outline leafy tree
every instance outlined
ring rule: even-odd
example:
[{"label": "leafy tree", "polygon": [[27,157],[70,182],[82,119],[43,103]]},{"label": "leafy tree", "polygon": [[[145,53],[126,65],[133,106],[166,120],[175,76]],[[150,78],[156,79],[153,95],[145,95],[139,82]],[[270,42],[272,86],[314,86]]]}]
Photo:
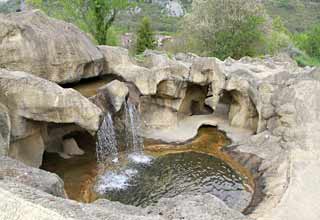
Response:
[{"label": "leafy tree", "polygon": [[79,27],[86,32],[90,33],[96,40],[100,44],[108,44],[108,31],[114,22],[119,11],[127,8],[133,4],[126,0],[62,0],[28,0],[28,3],[45,11],[48,15],[71,22],[75,24]]},{"label": "leafy tree", "polygon": [[183,26],[185,36],[190,35],[192,36],[192,44],[197,46],[192,51],[204,55],[212,55],[223,59],[229,56],[236,58],[248,55],[252,56],[256,54],[256,48],[264,43],[263,34],[264,36],[265,18],[265,12],[261,5],[255,0],[194,0],[192,4],[192,9],[191,13],[187,14],[184,19]]},{"label": "leafy tree", "polygon": [[154,49],[155,47],[155,42],[153,33],[151,27],[149,19],[146,17],[143,18],[137,33],[136,51],[139,55],[139,53],[143,53],[146,49]]}]

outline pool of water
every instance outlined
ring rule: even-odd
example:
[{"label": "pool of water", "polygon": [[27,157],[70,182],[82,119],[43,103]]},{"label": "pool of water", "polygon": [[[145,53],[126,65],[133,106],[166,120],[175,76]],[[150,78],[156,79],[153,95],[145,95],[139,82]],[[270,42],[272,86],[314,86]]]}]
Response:
[{"label": "pool of water", "polygon": [[[105,181],[98,182],[98,187],[103,187],[105,183],[108,184],[114,180],[119,181],[119,185],[124,186],[120,188],[112,186],[104,188],[104,192],[99,196],[114,201],[118,201],[125,204],[144,207],[155,203],[162,197],[170,198],[184,193],[191,194],[198,194],[209,193],[218,197],[224,201],[231,207],[244,209],[250,200],[251,196],[246,187],[244,178],[223,161],[220,159],[207,154],[189,151],[191,152],[172,153],[155,158],[148,164],[144,164],[128,163],[123,169],[123,173],[129,170],[131,174],[115,177],[113,172],[105,175],[112,178],[103,180]],[[128,179],[124,178],[128,175]]]},{"label": "pool of water", "polygon": [[91,137],[81,134],[75,137],[81,148],[85,150],[86,154],[72,158],[67,160],[60,158],[55,154],[46,154],[42,168],[49,171],[57,173],[65,182],[65,188],[69,198],[83,202],[91,202],[99,198],[106,198],[110,200],[143,207],[154,203],[163,197],[173,197],[180,194],[189,194],[210,193],[218,197],[227,203],[231,207],[241,211],[245,209],[250,203],[254,187],[250,173],[225,153],[221,151],[221,147],[230,143],[223,133],[212,127],[201,127],[197,137],[193,140],[184,144],[166,144],[151,140],[146,140],[144,155],[147,157],[139,157],[139,155],[128,155],[124,153],[119,153],[119,163],[115,165],[111,163],[105,167],[100,167],[96,164],[94,141]]}]

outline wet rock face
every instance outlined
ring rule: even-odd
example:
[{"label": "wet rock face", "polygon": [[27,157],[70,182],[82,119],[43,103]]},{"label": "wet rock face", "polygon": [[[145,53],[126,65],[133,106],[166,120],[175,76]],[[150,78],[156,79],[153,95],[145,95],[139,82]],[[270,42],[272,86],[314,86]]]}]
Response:
[{"label": "wet rock face", "polygon": [[97,76],[102,73],[104,63],[103,56],[87,36],[72,24],[50,18],[46,16],[40,11],[25,11],[27,12],[15,13],[0,16],[0,67],[13,70],[28,72],[43,78],[59,83],[76,82],[83,78],[87,78]]}]

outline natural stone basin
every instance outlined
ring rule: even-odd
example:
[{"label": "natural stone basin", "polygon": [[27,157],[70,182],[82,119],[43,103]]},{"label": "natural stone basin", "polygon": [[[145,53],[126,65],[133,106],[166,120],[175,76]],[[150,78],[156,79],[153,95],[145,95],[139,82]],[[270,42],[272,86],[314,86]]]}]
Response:
[{"label": "natural stone basin", "polygon": [[185,144],[175,145],[165,144],[150,140],[145,141],[145,149],[144,154],[153,158],[149,163],[136,163],[131,161],[126,153],[119,154],[119,163],[116,165],[110,165],[99,169],[95,161],[95,152],[89,146],[95,142],[88,141],[87,137],[80,135],[76,138],[80,146],[86,151],[85,155],[66,160],[60,158],[53,154],[47,154],[43,168],[56,173],[64,180],[67,193],[71,199],[73,199],[84,202],[91,202],[99,198],[106,198],[113,201],[118,201],[125,204],[144,207],[156,203],[161,197],[172,197],[183,194],[195,194],[210,193],[225,201],[227,205],[242,212],[250,203],[252,195],[253,183],[249,173],[235,161],[219,149],[228,143],[228,140],[223,133],[212,127],[203,127],[199,129],[199,135],[192,141]]},{"label": "natural stone basin", "polygon": [[107,189],[102,196],[112,201],[118,201],[122,203],[127,204],[144,207],[156,202],[163,197],[170,198],[184,193],[195,194],[210,193],[225,201],[227,205],[241,210],[245,208],[250,201],[251,195],[247,190],[246,184],[244,178],[236,172],[222,160],[210,155],[189,151],[191,152],[172,153],[155,158],[148,164],[134,164],[130,163],[127,165],[132,177],[128,180],[124,186],[120,188],[116,187]]}]

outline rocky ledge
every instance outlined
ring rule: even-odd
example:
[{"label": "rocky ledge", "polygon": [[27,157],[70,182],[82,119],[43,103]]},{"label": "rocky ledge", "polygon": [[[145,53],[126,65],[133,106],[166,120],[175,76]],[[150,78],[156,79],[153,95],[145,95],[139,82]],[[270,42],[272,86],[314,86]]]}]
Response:
[{"label": "rocky ledge", "polygon": [[[284,55],[259,59],[246,57],[239,60],[228,59],[224,61],[213,58],[201,57],[191,54],[178,54],[172,58],[160,52],[146,51],[140,60],[128,56],[128,51],[122,48],[106,46],[95,47],[86,35],[70,24],[48,18],[39,11],[29,11],[0,17],[0,68],[0,110],[0,176],[0,219],[147,219],[197,219],[201,220],[218,219],[297,220],[320,220],[320,212],[317,206],[320,196],[318,173],[320,169],[320,150],[318,146],[320,134],[320,80],[320,70],[310,68],[300,68],[289,58]],[[256,176],[256,194],[244,215],[228,207],[221,201],[210,195],[176,197],[162,200],[155,206],[142,209],[103,200],[90,204],[83,204],[64,198],[63,184],[57,176],[22,164],[7,157],[11,157],[35,167],[41,166],[44,151],[58,152],[65,156],[81,152],[77,147],[77,143],[68,135],[75,130],[85,130],[93,135],[98,130],[103,112],[108,111],[114,115],[118,131],[122,129],[124,103],[128,99],[138,106],[142,116],[144,133],[146,137],[169,142],[184,142],[194,137],[202,124],[214,125],[223,130],[232,138],[233,144],[224,148]],[[96,89],[95,96],[87,98],[75,90],[62,87],[55,83],[77,82],[81,79],[101,75],[117,80]]]}]

